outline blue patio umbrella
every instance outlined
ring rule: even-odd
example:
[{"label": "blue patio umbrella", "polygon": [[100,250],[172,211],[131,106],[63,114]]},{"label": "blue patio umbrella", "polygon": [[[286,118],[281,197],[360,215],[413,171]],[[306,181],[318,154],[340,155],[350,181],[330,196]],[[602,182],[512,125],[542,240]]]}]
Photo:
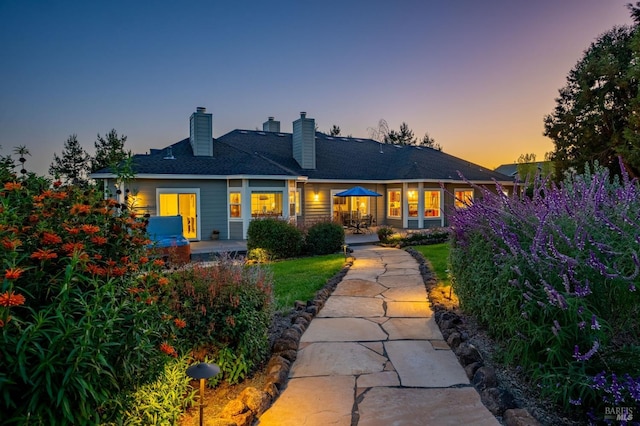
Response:
[{"label": "blue patio umbrella", "polygon": [[360,186],[356,186],[349,189],[335,194],[335,196],[344,197],[351,197],[368,196],[372,196],[376,197],[383,195]]},{"label": "blue patio umbrella", "polygon": [[[335,196],[342,197],[379,197],[383,195],[360,186],[356,186],[349,189],[335,194]],[[352,210],[349,211],[350,220],[352,220]]]}]

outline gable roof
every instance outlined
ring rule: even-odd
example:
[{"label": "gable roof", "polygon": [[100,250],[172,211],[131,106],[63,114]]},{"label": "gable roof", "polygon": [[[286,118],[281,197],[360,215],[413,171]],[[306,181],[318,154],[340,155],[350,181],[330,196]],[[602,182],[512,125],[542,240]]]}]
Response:
[{"label": "gable roof", "polygon": [[[431,148],[425,147],[382,144],[372,139],[352,138],[325,135],[316,131],[316,169],[302,169],[292,155],[292,134],[288,133],[242,130],[235,130],[213,140],[213,157],[194,156],[188,138],[162,149],[152,149],[149,154],[140,154],[133,157],[134,170],[137,178],[143,178],[147,175],[172,177],[181,175],[208,178],[219,176],[275,176],[297,178],[307,178],[311,180],[372,181],[426,180],[449,181],[461,181],[458,171],[467,179],[473,181],[510,181],[510,177]],[[108,168],[92,174],[94,178],[107,177]],[[170,149],[173,159],[166,159]]]}]

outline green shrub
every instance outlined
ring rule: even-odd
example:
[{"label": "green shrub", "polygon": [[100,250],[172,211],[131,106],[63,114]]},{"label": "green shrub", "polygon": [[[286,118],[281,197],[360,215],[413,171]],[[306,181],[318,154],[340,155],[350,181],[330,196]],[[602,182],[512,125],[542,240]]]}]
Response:
[{"label": "green shrub", "polygon": [[3,275],[0,291],[0,410],[6,423],[57,424],[94,424],[121,416],[123,407],[117,401],[117,395],[153,380],[162,372],[164,364],[175,351],[169,342],[177,330],[172,323],[162,319],[167,308],[157,303],[157,288],[162,279],[159,264],[147,258],[145,222],[113,200],[104,200],[102,191],[88,188],[65,187],[34,175],[18,178],[9,173],[2,173],[6,178],[0,190],[0,241],[3,247],[0,258]]},{"label": "green shrub", "polygon": [[335,253],[341,250],[345,240],[345,235],[343,227],[339,224],[332,222],[320,222],[311,226],[307,231],[305,240],[307,252],[314,255],[321,255]]},{"label": "green shrub", "polygon": [[192,350],[196,353],[209,353],[213,360],[222,370],[219,378],[234,383],[243,378],[268,355],[268,332],[273,311],[272,294],[272,279],[267,270],[258,265],[248,267],[228,257],[222,257],[215,265],[205,266],[196,264],[189,268],[174,272],[171,277],[171,282],[164,287],[164,299],[175,317],[184,321],[182,338],[178,344],[186,350]]},{"label": "green shrub", "polygon": [[438,244],[443,243],[448,241],[450,236],[450,232],[446,229],[440,228],[431,228],[433,229],[428,229],[417,232],[412,232],[402,239],[404,245],[425,245]]},{"label": "green shrub", "polygon": [[379,241],[383,242],[387,242],[388,240],[394,232],[392,227],[387,226],[382,226],[378,228],[377,233],[377,234]]},{"label": "green shrub", "polygon": [[247,231],[247,248],[249,251],[260,248],[265,250],[272,259],[278,259],[296,257],[301,253],[303,245],[303,233],[293,225],[285,221],[269,218],[261,219],[252,220]]},{"label": "green shrub", "polygon": [[[186,409],[195,405],[197,389],[191,386],[191,380],[185,373],[189,365],[189,357],[183,356],[172,359],[166,364],[162,373],[154,382],[139,387],[133,393],[122,396],[125,401],[122,405],[127,406],[123,416],[122,424],[126,426],[157,425],[177,425]],[[115,422],[108,426],[116,426]]]}]

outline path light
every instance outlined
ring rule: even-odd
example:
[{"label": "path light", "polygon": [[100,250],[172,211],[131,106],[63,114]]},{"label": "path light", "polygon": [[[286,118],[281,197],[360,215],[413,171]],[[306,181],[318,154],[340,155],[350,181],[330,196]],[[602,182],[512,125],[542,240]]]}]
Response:
[{"label": "path light", "polygon": [[203,424],[204,393],[205,380],[213,377],[220,373],[220,369],[217,365],[208,363],[200,363],[195,365],[194,365],[187,368],[186,373],[191,378],[200,380],[200,426],[204,425]]},{"label": "path light", "polygon": [[350,251],[348,244],[343,244],[342,246],[345,258],[345,263],[349,257],[348,254]]}]

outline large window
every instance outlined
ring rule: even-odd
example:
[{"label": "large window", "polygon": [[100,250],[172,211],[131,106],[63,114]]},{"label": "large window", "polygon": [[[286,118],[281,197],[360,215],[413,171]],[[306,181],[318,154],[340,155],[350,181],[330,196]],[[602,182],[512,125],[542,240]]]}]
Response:
[{"label": "large window", "polygon": [[251,207],[252,217],[279,217],[283,215],[283,196],[282,192],[253,192],[251,195]]},{"label": "large window", "polygon": [[387,205],[387,217],[400,218],[401,216],[401,190],[387,190],[387,197],[388,200]]},{"label": "large window", "polygon": [[473,201],[473,189],[456,189],[454,192],[455,199],[454,202],[455,208],[465,208],[471,205]]},{"label": "large window", "polygon": [[230,204],[230,218],[241,218],[242,211],[241,196],[241,192],[231,192],[230,195],[229,206]]},{"label": "large window", "polygon": [[440,201],[440,191],[436,190],[426,190],[424,193],[424,217],[429,218],[440,217],[441,208]]},{"label": "large window", "polygon": [[418,191],[414,190],[409,190],[407,193],[408,212],[408,216],[411,217],[418,217]]}]

